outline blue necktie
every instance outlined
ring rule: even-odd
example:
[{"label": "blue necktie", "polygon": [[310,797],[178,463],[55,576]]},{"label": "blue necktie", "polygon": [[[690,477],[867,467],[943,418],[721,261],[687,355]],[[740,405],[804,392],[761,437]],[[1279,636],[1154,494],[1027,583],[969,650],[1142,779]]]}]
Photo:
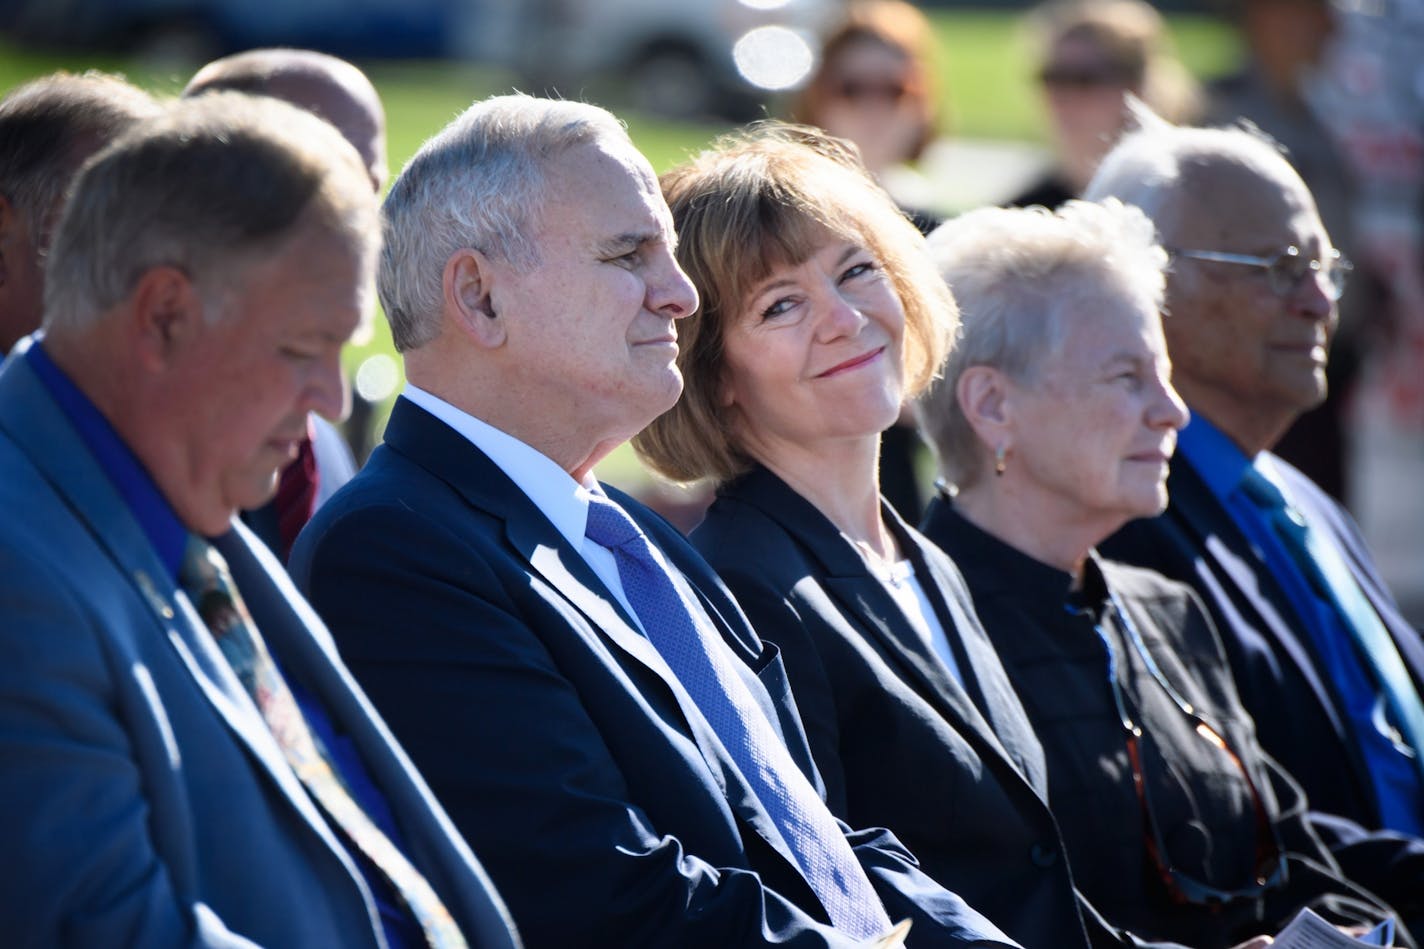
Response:
[{"label": "blue necktie", "polygon": [[620,506],[596,494],[589,499],[587,538],[613,552],[626,596],[648,636],[741,770],[793,853],[806,880],[817,895],[837,929],[863,940],[884,936],[891,928],[890,920],[835,819],[780,740],[733,665],[735,660],[700,607],[681,593],[663,557]]},{"label": "blue necktie", "polygon": [[1404,740],[1414,752],[1414,764],[1424,776],[1424,706],[1391,636],[1334,545],[1319,536],[1269,479],[1252,465],[1243,477],[1241,486],[1247,497],[1260,507],[1295,562],[1314,590],[1333,607],[1355,639],[1384,695]]}]

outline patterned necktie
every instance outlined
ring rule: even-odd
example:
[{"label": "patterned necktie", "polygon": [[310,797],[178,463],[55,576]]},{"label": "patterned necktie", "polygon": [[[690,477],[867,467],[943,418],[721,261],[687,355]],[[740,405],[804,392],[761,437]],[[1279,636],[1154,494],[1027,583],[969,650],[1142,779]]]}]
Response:
[{"label": "patterned necktie", "polygon": [[607,498],[591,496],[586,536],[614,554],[623,589],[649,638],[720,739],[774,821],[795,856],[803,874],[838,929],[862,940],[881,937],[891,929],[890,920],[832,814],[794,762],[733,665],[735,661],[699,606],[688,601],[676,585],[661,554],[623,510]]},{"label": "patterned necktie", "polygon": [[1424,706],[1390,634],[1361,589],[1343,558],[1334,546],[1311,529],[1300,512],[1287,502],[1280,490],[1255,467],[1249,467],[1240,484],[1247,497],[1260,507],[1293,559],[1316,593],[1331,604],[1352,634],[1382,690],[1405,741],[1414,751],[1414,764],[1424,776]]},{"label": "patterned necktie", "polygon": [[219,552],[203,539],[193,535],[189,541],[178,579],[197,609],[234,672],[256,704],[286,758],[310,794],[390,882],[424,932],[429,945],[441,949],[464,949],[467,944],[442,901],[422,876],[353,799],[326,758],[301,713],[297,703],[266,648]]}]

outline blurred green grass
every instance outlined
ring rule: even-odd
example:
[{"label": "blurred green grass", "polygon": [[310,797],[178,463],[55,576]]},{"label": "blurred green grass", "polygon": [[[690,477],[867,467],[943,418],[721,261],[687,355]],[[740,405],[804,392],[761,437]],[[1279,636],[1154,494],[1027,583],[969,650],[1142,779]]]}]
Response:
[{"label": "blurred green grass", "polygon": [[[1030,49],[1013,12],[928,11],[940,40],[941,53],[936,64],[945,132],[951,136],[1045,142],[1044,117],[1030,73]],[[387,111],[389,160],[393,176],[428,137],[476,100],[513,88],[512,78],[500,71],[469,64],[442,62],[365,61],[360,63],[379,89]],[[56,69],[79,71],[92,68],[119,73],[157,95],[176,95],[199,63],[149,63],[110,55],[29,50],[0,38],[0,92]],[[703,148],[730,126],[713,122],[675,122],[623,110],[615,104],[609,106],[626,121],[632,138],[659,172],[667,169]],[[1200,78],[1222,74],[1236,61],[1240,50],[1229,28],[1218,20],[1202,16],[1176,16],[1168,20],[1179,53],[1190,70]],[[348,348],[344,358],[352,371],[371,355],[394,353],[384,319],[376,318],[370,339]],[[625,485],[643,476],[630,450],[623,448],[599,467],[603,476]],[[768,114],[779,115],[781,103],[769,103]],[[377,412],[376,432],[383,426],[384,412]]]}]

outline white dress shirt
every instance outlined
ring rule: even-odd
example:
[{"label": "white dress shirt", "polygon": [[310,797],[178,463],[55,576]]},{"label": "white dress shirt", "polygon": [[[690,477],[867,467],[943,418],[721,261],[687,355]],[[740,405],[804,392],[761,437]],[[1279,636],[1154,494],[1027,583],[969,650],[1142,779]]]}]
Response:
[{"label": "white dress shirt", "polygon": [[405,398],[447,424],[482,452],[513,481],[579,554],[613,594],[645,635],[641,623],[626,597],[613,553],[585,537],[590,494],[602,492],[591,472],[582,485],[554,461],[520,440],[459,409],[415,385],[408,382],[402,394]]}]

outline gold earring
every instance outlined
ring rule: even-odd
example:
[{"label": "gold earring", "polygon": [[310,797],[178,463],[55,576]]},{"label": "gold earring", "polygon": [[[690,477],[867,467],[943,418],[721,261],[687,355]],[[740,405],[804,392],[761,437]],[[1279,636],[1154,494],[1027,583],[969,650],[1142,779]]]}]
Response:
[{"label": "gold earring", "polygon": [[996,476],[1002,477],[1006,469],[1006,450],[1003,445],[999,445],[996,449],[994,470]]}]

